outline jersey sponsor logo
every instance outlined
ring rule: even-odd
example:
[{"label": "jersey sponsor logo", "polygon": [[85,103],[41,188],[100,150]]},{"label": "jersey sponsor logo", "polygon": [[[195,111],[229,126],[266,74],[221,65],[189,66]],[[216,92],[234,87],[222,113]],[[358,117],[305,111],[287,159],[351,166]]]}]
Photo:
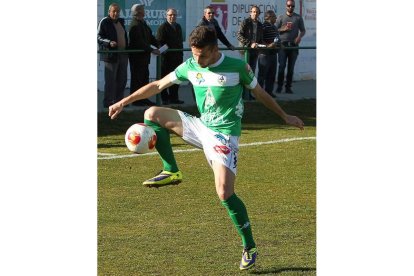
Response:
[{"label": "jersey sponsor logo", "polygon": [[188,80],[195,86],[202,86],[219,87],[221,86],[230,87],[236,86],[240,84],[240,76],[238,72],[199,72],[189,70],[187,76]]},{"label": "jersey sponsor logo", "polygon": [[216,145],[213,147],[214,149],[217,153],[226,154],[226,155],[230,153],[230,149],[226,146],[222,145]]},{"label": "jersey sponsor logo", "polygon": [[196,77],[196,81],[197,81],[199,85],[203,82],[205,82],[205,80],[202,75],[201,73],[197,73]]}]

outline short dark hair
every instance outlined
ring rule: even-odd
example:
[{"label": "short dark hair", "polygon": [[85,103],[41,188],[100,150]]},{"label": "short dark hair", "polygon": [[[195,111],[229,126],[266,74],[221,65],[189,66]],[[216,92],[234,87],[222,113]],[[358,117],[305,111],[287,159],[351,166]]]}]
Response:
[{"label": "short dark hair", "polygon": [[211,29],[206,26],[197,26],[191,33],[189,37],[189,43],[190,47],[203,48],[207,46],[217,46],[217,37],[215,29]]},{"label": "short dark hair", "polygon": [[268,10],[265,12],[264,19],[266,20],[270,19],[272,16],[276,16],[275,12],[272,10]]},{"label": "short dark hair", "polygon": [[252,9],[255,8],[257,9],[259,14],[261,13],[261,12],[260,8],[256,5],[252,5],[250,9],[250,12],[252,12]]}]

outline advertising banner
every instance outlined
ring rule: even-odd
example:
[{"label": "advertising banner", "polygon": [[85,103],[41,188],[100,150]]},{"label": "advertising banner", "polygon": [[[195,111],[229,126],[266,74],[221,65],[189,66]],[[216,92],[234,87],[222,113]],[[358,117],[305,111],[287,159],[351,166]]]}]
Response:
[{"label": "advertising banner", "polygon": [[163,0],[123,0],[119,1],[109,0],[105,0],[105,10],[107,11],[111,3],[118,3],[121,8],[121,12],[120,17],[124,18],[127,30],[132,19],[131,11],[131,7],[135,4],[141,4],[145,5],[145,17],[146,22],[152,30],[154,36],[158,28],[165,20],[166,9],[170,7],[174,7],[177,11],[177,22],[181,25],[184,37],[188,36],[187,35],[186,30],[186,0],[171,0],[167,1]]}]

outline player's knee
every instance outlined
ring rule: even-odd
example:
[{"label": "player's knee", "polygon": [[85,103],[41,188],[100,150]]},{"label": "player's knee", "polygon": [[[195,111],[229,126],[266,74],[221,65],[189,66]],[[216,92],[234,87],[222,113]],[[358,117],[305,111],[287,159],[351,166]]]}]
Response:
[{"label": "player's knee", "polygon": [[145,111],[144,116],[144,117],[146,120],[155,121],[157,117],[157,112],[158,114],[159,107],[156,106],[152,106],[150,107]]}]

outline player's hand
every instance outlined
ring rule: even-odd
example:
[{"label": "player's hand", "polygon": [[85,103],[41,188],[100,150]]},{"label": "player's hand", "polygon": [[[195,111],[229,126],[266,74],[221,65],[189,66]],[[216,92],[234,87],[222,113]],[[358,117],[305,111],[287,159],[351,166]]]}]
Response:
[{"label": "player's hand", "polygon": [[299,118],[295,116],[287,115],[285,122],[289,125],[297,127],[302,130],[304,129],[304,125],[303,121]]},{"label": "player's hand", "polygon": [[109,107],[109,112],[108,114],[111,119],[115,119],[122,110],[123,108],[123,104],[118,102],[114,104]]},{"label": "player's hand", "polygon": [[233,51],[235,50],[235,46],[231,45],[228,47],[228,48]]}]

